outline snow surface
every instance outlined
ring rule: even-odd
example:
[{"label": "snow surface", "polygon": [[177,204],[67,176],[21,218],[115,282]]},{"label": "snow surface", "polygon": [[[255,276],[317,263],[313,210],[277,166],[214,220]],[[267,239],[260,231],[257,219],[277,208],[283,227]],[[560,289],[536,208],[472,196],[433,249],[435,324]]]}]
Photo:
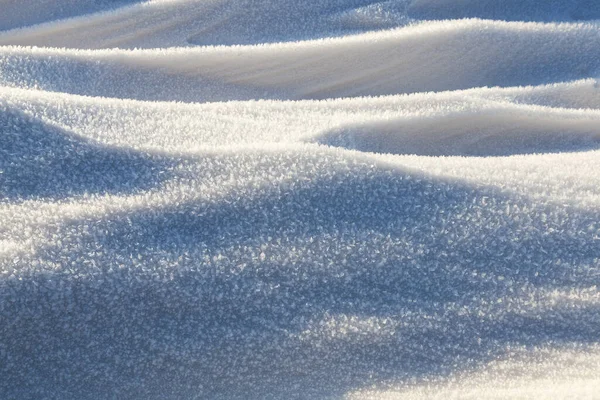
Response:
[{"label": "snow surface", "polygon": [[600,23],[600,3],[594,0],[319,0],[156,0],[152,1],[64,0],[44,1],[0,0],[0,399],[600,399]]}]

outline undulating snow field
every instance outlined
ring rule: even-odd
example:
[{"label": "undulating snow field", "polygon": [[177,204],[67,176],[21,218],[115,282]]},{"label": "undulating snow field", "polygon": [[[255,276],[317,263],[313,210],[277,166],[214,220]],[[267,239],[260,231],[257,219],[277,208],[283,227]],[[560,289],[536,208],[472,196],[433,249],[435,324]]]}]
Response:
[{"label": "undulating snow field", "polygon": [[600,399],[600,0],[0,0],[0,399]]}]

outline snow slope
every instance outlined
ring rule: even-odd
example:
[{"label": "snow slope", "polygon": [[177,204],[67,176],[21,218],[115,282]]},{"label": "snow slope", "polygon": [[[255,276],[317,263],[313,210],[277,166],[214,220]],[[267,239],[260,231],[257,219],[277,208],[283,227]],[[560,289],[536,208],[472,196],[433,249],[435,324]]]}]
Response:
[{"label": "snow slope", "polygon": [[288,0],[0,1],[0,306],[0,398],[13,399],[475,399],[600,398],[600,24],[600,10],[595,1],[337,0],[302,2]]}]

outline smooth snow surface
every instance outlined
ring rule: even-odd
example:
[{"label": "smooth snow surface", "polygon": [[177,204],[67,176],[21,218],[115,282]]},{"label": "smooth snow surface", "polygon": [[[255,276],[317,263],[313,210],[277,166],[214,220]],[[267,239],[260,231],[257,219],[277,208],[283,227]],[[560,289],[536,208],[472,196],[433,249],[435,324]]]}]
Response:
[{"label": "smooth snow surface", "polygon": [[593,0],[152,0],[0,0],[0,399],[600,399],[600,23],[600,2]]}]

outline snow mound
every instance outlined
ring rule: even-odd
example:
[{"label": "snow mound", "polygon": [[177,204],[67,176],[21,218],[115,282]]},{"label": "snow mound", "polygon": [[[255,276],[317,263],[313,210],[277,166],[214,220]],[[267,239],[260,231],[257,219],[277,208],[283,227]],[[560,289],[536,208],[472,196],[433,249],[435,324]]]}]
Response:
[{"label": "snow mound", "polygon": [[1,399],[248,399],[595,398],[600,389],[600,27],[600,9],[595,1],[350,0],[296,1],[291,0],[15,1],[0,2],[0,394]]},{"label": "snow mound", "polygon": [[27,87],[85,95],[156,100],[202,101],[245,100],[259,98],[284,99],[320,99],[336,97],[388,95],[402,93],[464,89],[483,86],[510,86],[551,83],[598,76],[600,72],[600,28],[583,25],[548,25],[467,20],[456,22],[441,22],[398,30],[352,36],[346,38],[262,46],[159,49],[126,51],[120,50],[91,51],[8,47],[0,50],[0,82],[8,86]]}]

